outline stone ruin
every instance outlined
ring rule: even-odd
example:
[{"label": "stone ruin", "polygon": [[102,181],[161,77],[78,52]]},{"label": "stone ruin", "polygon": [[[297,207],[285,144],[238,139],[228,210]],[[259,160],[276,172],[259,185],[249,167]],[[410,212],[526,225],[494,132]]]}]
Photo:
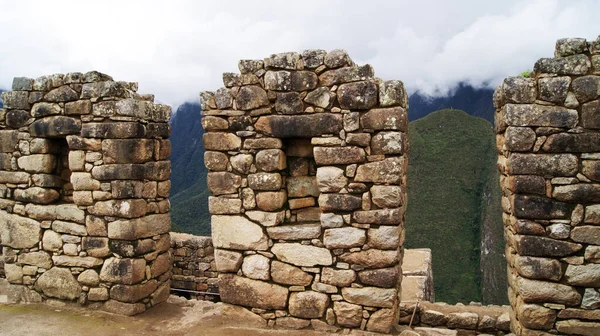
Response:
[{"label": "stone ruin", "polygon": [[4,110],[0,110],[0,241],[4,276],[12,288],[6,292],[23,301],[74,301],[90,307],[128,315],[139,313],[169,297],[171,272],[169,195],[170,185],[170,129],[171,107],[153,103],[154,96],[137,94],[137,83],[115,81],[109,76],[96,72],[46,76],[35,79],[15,78],[11,92],[3,92]]},{"label": "stone ruin", "polygon": [[[12,91],[3,95],[6,110],[0,109],[0,246],[0,303],[4,292],[26,301],[76,301],[89,307],[132,315],[166,299],[170,285],[200,291],[218,287],[223,301],[248,308],[270,326],[334,331],[356,329],[388,333],[396,323],[413,325],[420,335],[503,334],[511,330],[518,335],[598,335],[600,324],[600,37],[595,41],[564,39],[557,41],[555,57],[537,61],[531,77],[509,77],[497,88],[494,97],[509,285],[510,315],[505,307],[433,303],[433,296],[431,262],[425,249],[407,253],[416,257],[402,273],[406,176],[407,128],[407,97],[402,82],[377,80],[370,65],[357,66],[340,50],[277,54],[260,61],[239,61],[240,74],[225,73],[225,88],[201,94],[205,148],[213,238],[175,234],[169,239],[169,126],[170,108],[153,103],[153,96],[136,94],[136,83],[116,82],[101,73],[56,75],[35,79],[15,78]],[[403,273],[406,285],[400,294]]]},{"label": "stone ruin", "polygon": [[519,335],[543,335],[556,334],[600,335],[600,204],[600,38],[590,43],[583,39],[562,39],[556,43],[555,58],[543,58],[536,62],[531,78],[515,77],[507,78],[495,91],[497,145],[499,153],[498,165],[501,172],[502,202],[506,242],[506,256],[508,264],[509,299],[512,307],[512,331]]},{"label": "stone ruin", "polygon": [[205,163],[208,169],[209,206],[216,265],[219,272],[219,291],[223,302],[244,306],[268,320],[268,326],[337,330],[342,327],[387,333],[397,324],[405,211],[407,96],[402,81],[383,81],[375,77],[371,65],[357,66],[344,51],[309,50],[302,53],[276,54],[262,60],[243,60],[238,63],[241,74],[225,73],[223,79],[225,87],[213,92],[201,92],[202,122],[204,129]]}]

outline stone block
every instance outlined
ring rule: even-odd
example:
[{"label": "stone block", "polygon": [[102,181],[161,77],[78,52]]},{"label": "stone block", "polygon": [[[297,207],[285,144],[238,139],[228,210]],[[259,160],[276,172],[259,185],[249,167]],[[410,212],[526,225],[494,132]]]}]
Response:
[{"label": "stone block", "polygon": [[337,93],[338,103],[340,104],[340,108],[344,109],[359,110],[366,110],[375,106],[378,101],[378,87],[373,81],[359,81],[357,82],[347,83],[339,86]]},{"label": "stone block", "polygon": [[166,233],[170,231],[170,218],[169,214],[156,214],[128,220],[119,220],[108,223],[108,237],[112,239],[132,240],[150,237]]},{"label": "stone block", "polygon": [[63,116],[50,116],[34,121],[29,127],[29,132],[32,136],[45,138],[48,137],[59,137],[72,134],[79,134],[82,130],[82,125],[80,120],[74,118]]},{"label": "stone block", "polygon": [[270,260],[266,257],[262,255],[258,254],[254,254],[245,257],[242,264],[241,269],[243,274],[248,278],[258,280],[270,280]]},{"label": "stone block", "polygon": [[378,108],[369,110],[369,111],[361,116],[360,121],[362,128],[373,130],[391,130],[406,131],[408,122],[406,110],[400,107],[391,107],[389,108]]},{"label": "stone block", "polygon": [[291,293],[289,301],[289,311],[292,316],[303,318],[321,318],[325,313],[326,308],[328,307],[330,302],[329,297],[327,294],[311,291],[303,291],[305,292]]},{"label": "stone block", "polygon": [[245,278],[230,274],[219,274],[219,290],[222,302],[254,308],[269,309],[285,309],[287,305],[288,289],[278,285]]},{"label": "stone block", "polygon": [[332,259],[331,252],[327,249],[309,245],[304,245],[297,243],[275,243],[271,250],[276,255],[279,260],[290,263],[297,266],[301,266],[312,267],[317,265],[328,266],[332,264]]},{"label": "stone block", "polygon": [[401,245],[400,232],[401,229],[397,226],[380,226],[377,228],[372,228],[368,229],[368,245],[374,248],[381,249],[395,249]]},{"label": "stone block", "polygon": [[404,158],[400,157],[392,157],[379,161],[367,163],[358,166],[354,180],[356,182],[367,182],[380,183],[399,184],[405,172],[405,166],[406,164]]},{"label": "stone block", "polygon": [[369,269],[389,267],[397,264],[400,259],[399,251],[393,250],[384,250],[371,249],[357,252],[346,252],[338,257],[338,261],[359,265]]},{"label": "stone block", "polygon": [[267,228],[267,233],[271,239],[294,240],[300,240],[315,239],[320,237],[321,233],[321,228],[320,224],[302,224],[300,225],[295,225],[275,226]]},{"label": "stone block", "polygon": [[574,205],[563,202],[556,201],[553,199],[537,196],[514,195],[513,206],[515,216],[526,219],[554,219],[569,218],[574,207]]},{"label": "stone block", "polygon": [[134,122],[102,122],[98,123],[94,122],[95,123],[85,123],[81,128],[81,136],[88,138],[113,139],[140,138],[144,138],[146,135],[146,128],[143,124]]},{"label": "stone block", "polygon": [[362,199],[357,196],[346,194],[320,194],[318,200],[319,206],[322,211],[352,211],[361,208],[362,203]]},{"label": "stone block", "polygon": [[548,137],[542,148],[544,151],[553,153],[568,152],[578,153],[585,152],[596,152],[600,151],[600,134],[595,132],[593,133],[580,133],[576,134],[568,133],[563,133],[553,134]]},{"label": "stone block", "polygon": [[215,195],[228,194],[237,193],[239,188],[241,187],[241,176],[232,173],[226,172],[209,172],[207,175],[207,185],[212,194]]},{"label": "stone block", "polygon": [[360,305],[352,304],[347,302],[341,301],[336,301],[333,305],[333,310],[334,310],[337,323],[338,324],[345,327],[359,327],[361,324],[363,319],[362,308]]},{"label": "stone block", "polygon": [[365,287],[361,288],[342,288],[342,295],[346,301],[351,303],[374,307],[392,308],[396,300],[397,293],[396,289],[388,289],[373,287]]},{"label": "stone block", "polygon": [[17,159],[17,163],[20,169],[24,170],[31,173],[52,173],[56,167],[57,161],[56,156],[48,154],[33,154],[35,155],[22,156]]},{"label": "stone block", "polygon": [[517,278],[516,288],[518,293],[525,303],[555,303],[573,306],[581,303],[582,296],[575,288],[570,286],[556,283],[536,280],[532,280],[524,278]]},{"label": "stone block", "polygon": [[242,201],[239,199],[234,199],[217,197],[209,196],[208,207],[209,205],[209,214],[221,215],[232,214],[237,214],[241,213]]},{"label": "stone block", "polygon": [[541,58],[535,63],[533,72],[537,73],[548,73],[560,75],[585,75],[591,66],[589,58],[583,54],[575,55],[557,58]]},{"label": "stone block", "polygon": [[365,152],[363,148],[357,147],[353,147],[349,146],[347,147],[314,147],[314,154],[315,162],[319,165],[340,165],[345,164],[360,163],[365,161]]},{"label": "stone block", "polygon": [[295,286],[308,286],[312,282],[313,276],[303,271],[299,268],[279,261],[273,260],[271,264],[271,279],[275,282],[281,284]]},{"label": "stone block", "polygon": [[225,151],[230,151],[237,150],[241,148],[242,142],[241,138],[235,135],[235,134],[219,132],[209,132],[203,134],[203,145],[206,150]]},{"label": "stone block", "polygon": [[371,270],[365,270],[358,273],[358,276],[361,282],[365,285],[387,288],[397,288],[399,281],[399,276],[398,267],[390,267],[386,268]]},{"label": "stone block", "polygon": [[347,227],[343,228],[336,228],[328,229],[324,230],[323,243],[327,248],[332,249],[343,249],[362,246],[366,240],[366,234],[365,230],[360,229],[352,227]]},{"label": "stone block", "polygon": [[148,139],[107,139],[102,141],[102,147],[103,161],[107,164],[136,163],[144,163],[153,159],[154,149],[154,140]]},{"label": "stone block", "polygon": [[286,190],[281,190],[279,191],[274,191],[260,192],[256,194],[256,204],[259,209],[266,211],[276,211],[282,208],[287,201]]},{"label": "stone block", "polygon": [[333,113],[319,113],[317,114],[288,116],[280,115],[275,115],[259,117],[258,121],[255,124],[256,131],[271,136],[279,138],[305,138],[316,137],[327,134],[338,134],[342,129],[342,115]]},{"label": "stone block", "polygon": [[139,283],[145,278],[146,262],[144,259],[118,258],[110,258],[105,260],[100,272],[100,280],[103,281],[130,285]]},{"label": "stone block", "polygon": [[[263,232],[262,228],[258,225],[241,216],[233,216],[213,215],[211,220],[213,244],[217,248],[222,248],[240,250],[267,250],[268,237]],[[230,234],[234,232],[237,234]]]},{"label": "stone block", "polygon": [[266,173],[262,172],[248,175],[248,186],[252,189],[258,191],[275,191],[280,189],[282,185],[282,179],[280,173]]},{"label": "stone block", "polygon": [[82,289],[78,282],[72,275],[70,270],[66,268],[53,267],[41,275],[36,282],[34,287],[36,291],[41,292],[47,296],[65,300],[74,300],[79,299]]},{"label": "stone block", "polygon": [[405,150],[405,138],[403,133],[399,132],[380,132],[371,137],[371,154],[403,154]]},{"label": "stone block", "polygon": [[351,270],[341,270],[332,268],[324,267],[321,271],[321,279],[320,279],[322,283],[338,287],[349,287],[356,279],[356,275],[355,271]]},{"label": "stone block", "polygon": [[41,234],[41,225],[38,221],[5,212],[0,210],[0,240],[4,246],[8,246],[15,249],[30,248],[35,246],[40,242]]},{"label": "stone block", "polygon": [[532,279],[546,280],[559,281],[562,277],[562,273],[563,273],[561,264],[558,260],[554,259],[523,256],[516,256],[514,264],[514,268],[521,276]]}]

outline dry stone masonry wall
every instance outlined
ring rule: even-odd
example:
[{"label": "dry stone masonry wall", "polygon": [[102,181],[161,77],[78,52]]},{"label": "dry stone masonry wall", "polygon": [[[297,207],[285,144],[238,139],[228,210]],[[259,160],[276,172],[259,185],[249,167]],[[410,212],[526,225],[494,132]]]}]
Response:
[{"label": "dry stone masonry wall", "polygon": [[[171,232],[171,252],[173,256],[173,275],[171,281],[171,287],[176,294],[195,299],[213,301],[218,299],[218,275],[214,258],[214,251],[211,237],[196,236],[188,234]],[[203,293],[215,293],[217,295],[205,294]]]},{"label": "dry stone masonry wall", "polygon": [[212,233],[222,301],[246,307],[268,320],[268,325],[286,328],[313,328],[333,331],[348,328],[388,332],[397,321],[405,211],[407,97],[402,81],[382,81],[376,78],[370,65],[356,66],[345,51],[308,50],[300,54],[294,52],[271,55],[263,60],[243,60],[238,63],[241,74],[225,73],[223,77],[225,87],[213,92],[201,92],[202,122],[204,129],[205,163],[208,169],[209,207],[212,218]]},{"label": "dry stone masonry wall", "polygon": [[508,77],[498,88],[495,93],[497,143],[501,176],[509,285],[509,298],[512,308],[512,330],[519,335],[542,335],[557,334],[599,335],[600,326],[600,211],[600,38],[592,43],[582,39],[561,39],[556,44],[555,57],[540,59],[535,65],[532,78]]},{"label": "dry stone masonry wall", "polygon": [[170,157],[169,124],[171,107],[154,103],[152,95],[137,94],[137,83],[114,81],[110,76],[96,72],[51,75],[35,79],[14,78],[12,91],[3,93],[4,109],[0,111],[0,240],[5,279],[2,287],[14,301],[74,301],[93,308],[131,315],[163,301],[168,297],[171,273],[169,196]]}]

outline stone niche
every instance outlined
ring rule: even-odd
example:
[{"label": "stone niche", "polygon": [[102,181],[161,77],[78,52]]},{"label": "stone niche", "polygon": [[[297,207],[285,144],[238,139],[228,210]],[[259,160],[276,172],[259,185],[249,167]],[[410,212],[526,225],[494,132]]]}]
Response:
[{"label": "stone niche", "polygon": [[599,335],[600,327],[600,91],[600,39],[590,42],[577,38],[557,40],[554,58],[543,58],[536,62],[531,78],[511,77],[504,80],[494,93],[495,119],[499,156],[498,165],[502,174],[500,181],[503,193],[502,205],[506,242],[506,256],[508,264],[509,299],[512,307],[511,328],[518,335],[541,335],[558,334]]},{"label": "stone niche", "polygon": [[171,107],[153,103],[153,96],[137,94],[137,83],[114,81],[110,76],[97,72],[50,75],[35,79],[14,78],[12,91],[3,93],[4,109],[0,109],[0,243],[1,247],[0,264],[4,264],[2,288],[10,301],[50,301],[77,302],[92,308],[130,315],[139,313],[165,300],[169,295],[171,271],[169,183],[171,145],[169,140]]},{"label": "stone niche", "polygon": [[272,327],[337,331],[347,328],[387,333],[397,323],[405,210],[407,151],[407,95],[401,80],[383,81],[375,77],[371,65],[356,66],[345,51],[308,50],[301,53],[292,52],[272,55],[262,60],[243,60],[239,62],[240,74],[228,73],[223,74],[224,88],[200,94],[204,129],[205,164],[208,169],[209,207],[221,299],[225,302],[246,307],[263,318]]}]

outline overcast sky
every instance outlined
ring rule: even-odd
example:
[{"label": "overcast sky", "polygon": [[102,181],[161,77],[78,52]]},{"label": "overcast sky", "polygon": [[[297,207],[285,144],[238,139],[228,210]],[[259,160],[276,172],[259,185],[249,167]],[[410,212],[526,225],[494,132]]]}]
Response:
[{"label": "overcast sky", "polygon": [[273,53],[314,48],[330,50],[339,48],[346,49],[356,63],[374,65],[376,76],[386,79],[402,79],[411,92],[417,89],[436,94],[445,93],[459,82],[495,86],[502,78],[531,69],[538,57],[552,57],[555,40],[562,37],[584,37],[590,40],[600,35],[600,0],[563,0],[515,1],[465,0],[458,1],[436,0],[386,1],[371,0],[305,1],[223,1],[146,1],[59,1],[0,0],[0,88],[10,88],[14,76],[38,77],[46,74],[98,70],[112,75],[116,80],[138,81],[141,93],[154,93],[159,101],[175,106],[187,101],[197,101],[198,91],[215,90],[222,86],[221,72],[237,71],[237,60],[263,58]]}]

